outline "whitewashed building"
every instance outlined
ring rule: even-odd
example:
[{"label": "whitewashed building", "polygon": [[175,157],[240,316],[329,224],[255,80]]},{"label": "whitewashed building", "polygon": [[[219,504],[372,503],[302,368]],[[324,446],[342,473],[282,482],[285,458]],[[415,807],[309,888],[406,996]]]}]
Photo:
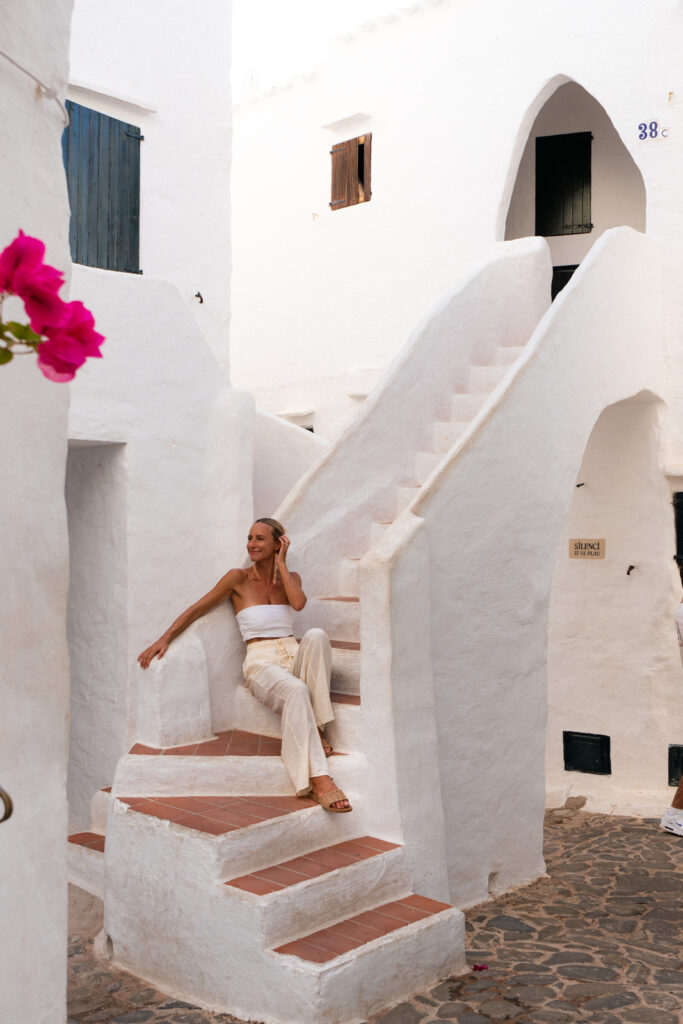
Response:
[{"label": "whitewashed building", "polygon": [[[400,5],[339,38],[314,72],[239,106],[231,174],[230,6],[213,0],[189,17],[183,3],[77,0],[72,27],[70,85],[66,81],[69,3],[41,22],[33,2],[7,45],[37,39],[36,64],[72,106],[64,152],[71,209],[72,293],[91,307],[107,340],[102,361],[84,368],[72,388],[67,437],[66,394],[50,391],[39,435],[10,387],[19,370],[0,367],[6,427],[24,423],[37,485],[3,454],[3,470],[14,501],[32,500],[29,517],[12,519],[5,569],[50,645],[20,645],[22,616],[4,616],[2,657],[11,685],[10,745],[3,744],[0,783],[17,798],[15,816],[0,827],[17,878],[7,921],[24,942],[12,948],[14,982],[0,995],[19,1024],[63,1021],[67,640],[71,662],[69,879],[105,907],[99,952],[177,996],[273,1024],[355,1024],[419,988],[464,969],[464,908],[541,874],[543,808],[581,794],[590,810],[655,814],[667,803],[681,750],[680,667],[670,625],[678,587],[673,496],[683,491],[683,418],[677,384],[681,366],[681,8],[676,2],[564,3],[440,0]],[[333,773],[353,801],[354,813],[338,817],[296,802],[275,748],[280,723],[241,686],[242,647],[230,609],[222,606],[187,632],[142,675],[135,654],[231,565],[240,564],[244,528],[288,492],[279,507],[309,599],[296,630],[322,624],[334,643]],[[67,259],[67,195],[60,163],[61,111],[0,60],[1,85],[17,105],[16,136],[50,152],[49,162],[11,157],[3,172],[15,205],[0,203],[3,222],[13,234],[18,209],[63,266]],[[330,945],[327,935],[365,910],[391,922],[377,936]],[[36,941],[47,983],[25,1003],[25,950]],[[39,819],[47,841],[34,894],[26,854]],[[284,882],[292,860],[331,856],[330,871]],[[234,382],[254,393],[263,415],[227,379],[229,317]],[[21,367],[21,402],[47,386]],[[15,767],[27,741],[34,758],[28,773]],[[66,610],[67,518],[71,585]]]}]

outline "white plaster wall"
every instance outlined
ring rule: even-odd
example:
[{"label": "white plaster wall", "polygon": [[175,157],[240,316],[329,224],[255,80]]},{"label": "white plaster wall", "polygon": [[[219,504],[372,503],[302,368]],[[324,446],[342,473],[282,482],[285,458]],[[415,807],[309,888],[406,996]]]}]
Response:
[{"label": "white plaster wall", "polygon": [[[393,20],[378,18],[336,44],[309,80],[297,79],[236,111],[233,186],[235,196],[232,361],[235,383],[252,389],[260,407],[273,413],[296,403],[315,409],[316,427],[325,437],[340,432],[340,403],[350,411],[353,404],[336,380],[358,366],[385,367],[422,316],[494,239],[503,237],[509,201],[528,136],[541,107],[557,86],[573,78],[601,103],[639,167],[647,188],[647,230],[661,242],[670,265],[667,322],[667,350],[678,353],[683,299],[677,282],[683,266],[683,201],[679,186],[683,134],[680,129],[683,94],[679,56],[683,42],[683,10],[667,0],[629,2],[627,17],[619,0],[542,3],[525,0],[511,7],[505,0],[445,0],[438,4],[405,5]],[[373,198],[368,204],[330,212],[330,145],[365,131],[373,131]],[[672,127],[668,141],[640,142],[636,125],[652,118]],[[683,417],[676,413],[676,447],[683,448]],[[676,355],[673,379],[683,379],[683,356]],[[311,382],[306,396],[301,381]]]},{"label": "white plaster wall", "polygon": [[[603,235],[537,329],[506,392],[472,435],[454,448],[441,469],[392,528],[397,569],[404,517],[415,514],[423,520],[430,552],[432,675],[450,891],[457,906],[477,902],[493,892],[528,881],[542,870],[547,632],[553,565],[588,438],[603,407],[633,395],[660,391],[665,378],[661,349],[661,261],[654,245],[625,227]],[[640,642],[646,664],[662,662],[659,636],[647,634]],[[656,541],[652,575],[670,576],[670,554]],[[394,587],[405,603],[404,621],[409,621],[411,594],[409,577]],[[408,787],[411,765],[397,761],[397,773]],[[406,636],[400,632],[395,637],[395,659],[399,663]],[[405,838],[409,847],[422,841],[419,830]],[[651,596],[644,596],[644,608],[651,608]],[[386,542],[383,559],[391,558]],[[418,878],[422,863],[415,857]]]},{"label": "white plaster wall", "polygon": [[253,505],[255,517],[272,516],[287,494],[325,449],[325,443],[314,433],[274,416],[259,411],[255,416],[254,429]]},{"label": "white plaster wall", "polygon": [[[17,1024],[59,1024],[65,1020],[66,952],[66,768],[68,729],[68,658],[65,631],[68,572],[66,517],[63,495],[68,388],[48,382],[38,371],[34,357],[25,356],[0,369],[0,492],[2,496],[2,539],[0,543],[0,578],[4,584],[0,621],[0,674],[3,702],[0,748],[0,783],[14,799],[14,816],[0,827],[0,949],[0,1019]],[[55,102],[39,94],[35,84],[0,56],[0,94],[2,98],[4,147],[0,173],[0,249],[11,241],[19,228],[46,241],[48,262],[68,272],[68,208],[61,162],[62,113]],[[71,0],[58,0],[47,7],[38,0],[24,0],[0,10],[2,49],[32,70],[63,97],[66,86]]]},{"label": "white plaster wall", "polygon": [[71,832],[81,831],[90,827],[90,802],[94,792],[111,784],[117,762],[128,738],[126,677],[127,673],[126,651],[128,630],[127,543],[126,530],[127,482],[124,445],[71,445],[67,462],[66,489],[69,534],[70,576],[67,626],[71,667],[71,724],[68,792]]},{"label": "white plaster wall", "polygon": [[[227,365],[228,353],[230,253],[230,174],[232,115],[230,101],[231,3],[227,0],[207,0],[191,9],[181,0],[124,0],[113,5],[104,0],[76,0],[73,24],[69,97],[78,102],[141,127],[145,139],[141,146],[141,219],[140,264],[145,274],[173,281],[221,365]],[[204,304],[193,296],[200,291]]]},{"label": "white plaster wall", "polygon": [[[229,568],[242,563],[246,531],[251,521],[253,403],[249,395],[232,390],[173,283],[75,266],[72,288],[93,311],[99,328],[107,337],[105,357],[86,366],[73,387],[69,432],[73,440],[126,444],[127,504],[127,639],[124,657],[127,667],[128,739],[133,739],[136,686],[147,678],[137,667],[136,654],[158,637],[184,608],[208,591]],[[212,613],[212,622],[224,621],[212,641],[210,628],[207,643],[214,728],[226,728],[230,697],[223,682],[235,669],[232,664],[237,650],[234,619],[223,607]],[[107,658],[119,660],[115,636],[106,638]],[[96,688],[103,694],[108,683],[103,672]]]},{"label": "white plaster wall", "polygon": [[[675,550],[674,525],[669,487],[659,465],[662,412],[654,402],[621,402],[604,411],[594,427],[577,479],[583,486],[576,489],[557,553],[548,634],[548,693],[547,782],[549,803],[562,804],[568,795],[587,795],[589,809],[657,814],[667,802],[668,744],[681,742],[680,660],[672,619],[680,588],[672,557]],[[563,729],[610,735],[612,775],[604,776],[564,771],[562,736]],[[569,538],[596,537],[606,538],[606,558],[589,563],[568,558]],[[629,564],[636,567],[627,575]]]},{"label": "white plaster wall", "polygon": [[507,217],[506,238],[526,237],[535,233],[535,146],[537,137],[588,131],[593,135],[591,147],[591,220],[594,226],[591,233],[548,237],[553,266],[578,264],[603,232],[612,226],[627,225],[644,232],[646,198],[642,176],[611,122],[603,107],[580,86],[575,83],[568,83],[557,89],[539,113],[530,132],[520,165]]}]

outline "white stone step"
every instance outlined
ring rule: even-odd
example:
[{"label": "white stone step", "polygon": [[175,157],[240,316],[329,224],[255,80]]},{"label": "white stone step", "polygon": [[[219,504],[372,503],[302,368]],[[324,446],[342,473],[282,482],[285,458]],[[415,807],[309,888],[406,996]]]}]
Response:
[{"label": "white stone step", "polygon": [[384,536],[389,527],[393,524],[388,520],[387,522],[372,522],[370,529],[369,546],[371,547],[378,543]]},{"label": "white stone step", "polygon": [[104,883],[105,857],[103,852],[73,842],[67,841],[67,873],[69,882],[102,899],[104,898]]},{"label": "white stone step", "polygon": [[[262,704],[242,685],[236,689],[234,706],[235,728],[249,732],[267,736],[281,736],[281,721],[280,716]],[[360,707],[355,704],[338,703],[333,700],[333,708],[336,720],[326,726],[326,735],[335,750],[346,753],[350,753],[361,750]]]},{"label": "white stone step", "polygon": [[353,647],[343,648],[338,645],[344,641],[333,641],[331,688],[332,692],[360,694],[360,645],[355,643]]},{"label": "white stone step", "polygon": [[[440,905],[426,917],[400,926],[320,964],[290,951],[269,948],[263,932],[276,927],[279,935],[287,932],[285,899],[281,915],[274,911],[264,930],[264,902],[236,896],[222,882],[360,835],[356,814],[330,814],[314,806],[215,837],[127,809],[117,801],[111,816],[107,848],[107,929],[116,964],[187,1000],[269,1024],[357,1024],[413,992],[464,969],[464,918],[458,910]],[[370,878],[361,870],[351,890],[364,910],[384,907],[381,896],[374,900]],[[322,899],[322,882],[313,891],[309,906]],[[306,924],[293,939],[312,937]],[[330,907],[341,894],[330,895]],[[336,916],[327,927],[340,923]]]},{"label": "white stone step", "polygon": [[[293,794],[292,784],[280,756],[174,756],[165,752],[164,756],[137,754],[124,755],[117,766],[114,790],[117,796],[141,797],[223,795],[245,796],[263,793],[286,796]],[[366,767],[365,757],[361,753],[339,754],[327,758],[330,772],[343,788],[359,789]]]},{"label": "white stone step", "polygon": [[509,370],[507,366],[472,366],[470,369],[469,388],[469,392],[473,394],[489,393],[494,390]]},{"label": "white stone step", "polygon": [[446,452],[461,438],[468,428],[471,421],[444,421],[440,422],[436,421],[434,425],[433,442],[434,452]]},{"label": "white stone step", "polygon": [[[237,889],[227,881],[228,898],[246,900],[259,910],[262,922],[264,946],[274,947],[293,940],[297,936],[325,927],[384,902],[399,898],[410,890],[411,882],[410,868],[403,848],[399,846],[363,860],[353,862],[313,878],[304,878],[296,883],[263,896]],[[279,877],[276,870],[273,877]]]},{"label": "white stone step", "polygon": [[345,595],[358,597],[358,577],[360,558],[345,558],[340,562],[339,579],[339,593]]},{"label": "white stone step", "polygon": [[496,362],[500,366],[508,366],[513,364],[518,358],[524,350],[525,346],[498,346]]},{"label": "white stone step", "polygon": [[421,485],[440,463],[443,459],[443,453],[439,452],[417,452],[415,459],[415,474],[417,482]]},{"label": "white stone step", "polygon": [[398,515],[406,508],[407,508],[420,492],[420,485],[414,485],[410,486],[405,485],[397,487],[397,497],[396,514]]},{"label": "white stone step", "polygon": [[453,421],[467,421],[472,419],[479,411],[489,396],[488,393],[457,393],[452,396],[451,405],[451,417]]},{"label": "white stone step", "polygon": [[92,831],[103,834],[106,832],[107,820],[112,801],[111,788],[106,789],[102,789],[96,792],[91,799],[90,811],[91,815],[91,825]]},{"label": "white stone step", "polygon": [[337,596],[309,598],[307,605],[308,618],[325,631],[330,639],[345,641],[358,641],[360,628],[360,604],[357,596],[347,595]]}]

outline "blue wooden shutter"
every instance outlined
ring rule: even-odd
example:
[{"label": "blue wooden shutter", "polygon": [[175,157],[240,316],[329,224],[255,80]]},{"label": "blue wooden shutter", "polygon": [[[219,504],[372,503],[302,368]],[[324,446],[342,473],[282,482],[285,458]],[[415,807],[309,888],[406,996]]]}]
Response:
[{"label": "blue wooden shutter", "polygon": [[593,226],[591,222],[591,132],[584,132],[536,138],[536,235],[549,236],[590,232]]},{"label": "blue wooden shutter", "polygon": [[140,145],[142,138],[139,128],[67,100],[70,123],[63,136],[63,153],[71,211],[70,232],[71,255],[74,262],[89,266],[135,273],[139,273]]}]

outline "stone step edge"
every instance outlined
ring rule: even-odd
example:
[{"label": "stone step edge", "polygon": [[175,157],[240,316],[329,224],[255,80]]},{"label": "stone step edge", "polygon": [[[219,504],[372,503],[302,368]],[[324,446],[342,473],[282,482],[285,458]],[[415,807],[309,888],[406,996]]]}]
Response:
[{"label": "stone step edge", "polygon": [[[313,850],[306,854],[280,862],[254,872],[225,881],[224,884],[253,896],[263,896],[274,894],[331,873],[337,870],[341,870],[395,849],[400,849],[399,845],[370,836],[361,836],[356,838]],[[348,859],[346,863],[332,863],[323,870],[311,875],[301,873],[299,878],[294,876],[299,873],[294,865],[299,865],[303,861],[310,860],[312,865],[323,854],[329,860],[335,860],[337,855]],[[281,882],[268,876],[280,876]],[[301,865],[305,869],[308,865]],[[291,879],[286,876],[292,874]]]},{"label": "stone step edge", "polygon": [[300,961],[315,964],[324,964],[342,957],[350,958],[353,954],[377,941],[411,926],[432,919],[445,912],[459,913],[453,906],[412,893],[362,912],[319,930],[299,937],[272,950],[274,954],[291,956]]}]

